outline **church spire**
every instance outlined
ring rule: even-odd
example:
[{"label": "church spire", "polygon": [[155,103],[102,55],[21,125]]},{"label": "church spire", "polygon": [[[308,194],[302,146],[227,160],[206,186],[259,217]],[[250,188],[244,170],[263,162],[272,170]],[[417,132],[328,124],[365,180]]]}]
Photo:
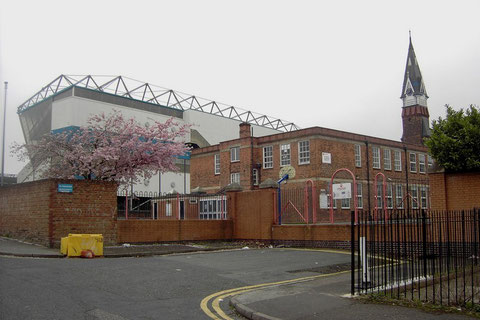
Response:
[{"label": "church spire", "polygon": [[423,80],[418,62],[415,53],[412,42],[411,35],[410,33],[409,42],[409,47],[405,71],[401,97],[399,98],[403,99],[404,104],[402,105],[405,107],[414,105],[427,106],[427,101],[428,97]]},{"label": "church spire", "polygon": [[403,102],[402,115],[403,129],[402,142],[412,144],[423,145],[424,138],[428,137],[430,134],[429,121],[429,114],[427,104],[428,97],[413,46],[410,33],[409,42],[409,46],[401,97]]}]

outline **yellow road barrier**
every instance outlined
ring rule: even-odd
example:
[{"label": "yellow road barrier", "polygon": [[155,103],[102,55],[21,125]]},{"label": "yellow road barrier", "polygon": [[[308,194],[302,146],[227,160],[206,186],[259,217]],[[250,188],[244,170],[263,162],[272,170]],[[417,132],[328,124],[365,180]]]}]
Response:
[{"label": "yellow road barrier", "polygon": [[69,234],[68,237],[61,238],[61,247],[60,249],[61,253],[70,257],[82,256],[87,257],[99,256],[103,256],[103,234]]}]

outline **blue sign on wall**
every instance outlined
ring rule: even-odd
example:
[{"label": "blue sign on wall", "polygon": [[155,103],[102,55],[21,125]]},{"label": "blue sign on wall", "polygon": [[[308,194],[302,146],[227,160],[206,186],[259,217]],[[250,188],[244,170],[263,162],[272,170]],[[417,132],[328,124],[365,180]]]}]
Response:
[{"label": "blue sign on wall", "polygon": [[61,184],[59,183],[57,187],[57,191],[59,192],[66,193],[73,193],[73,184]]}]

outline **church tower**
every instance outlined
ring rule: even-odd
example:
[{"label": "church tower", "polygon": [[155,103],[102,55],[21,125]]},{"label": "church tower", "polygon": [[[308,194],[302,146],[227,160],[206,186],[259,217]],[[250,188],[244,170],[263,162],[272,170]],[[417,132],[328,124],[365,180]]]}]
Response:
[{"label": "church tower", "polygon": [[402,90],[401,98],[403,102],[402,112],[403,132],[401,141],[405,143],[423,145],[423,138],[430,136],[429,119],[429,114],[427,104],[428,97],[412,43],[411,37],[410,37],[408,54]]}]

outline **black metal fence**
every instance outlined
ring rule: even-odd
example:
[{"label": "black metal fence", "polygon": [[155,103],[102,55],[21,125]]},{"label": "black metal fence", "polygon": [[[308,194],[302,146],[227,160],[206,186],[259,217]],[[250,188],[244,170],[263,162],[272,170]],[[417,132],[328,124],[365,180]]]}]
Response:
[{"label": "black metal fence", "polygon": [[[151,197],[141,197],[137,196],[131,197],[121,196],[117,196],[117,210],[119,219],[123,219],[127,216],[131,219],[151,219],[152,215]],[[128,210],[125,209],[128,208]]]},{"label": "black metal fence", "polygon": [[195,220],[224,220],[228,218],[227,198],[225,194],[220,193],[218,194],[171,194],[153,198],[134,198],[118,197],[118,219],[136,219],[159,220],[184,220],[188,219]]},{"label": "black metal fence", "polygon": [[480,239],[480,209],[459,211],[396,210],[378,211],[376,217],[373,212],[361,211],[356,225],[352,214],[352,294],[380,293],[391,297],[428,302],[441,305],[470,306],[480,304],[480,270],[479,261]]}]

